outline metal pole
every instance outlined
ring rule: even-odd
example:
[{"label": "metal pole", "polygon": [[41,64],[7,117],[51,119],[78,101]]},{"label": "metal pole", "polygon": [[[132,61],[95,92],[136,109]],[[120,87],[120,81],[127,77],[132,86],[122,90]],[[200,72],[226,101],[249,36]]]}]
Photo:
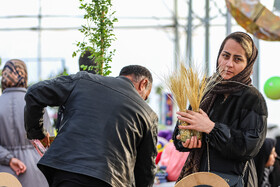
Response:
[{"label": "metal pole", "polygon": [[39,0],[39,7],[38,22],[38,47],[37,51],[38,65],[38,81],[42,80],[41,79],[41,63],[42,59],[41,54],[41,17],[42,19],[41,10],[41,0]]},{"label": "metal pole", "polygon": [[231,32],[232,23],[231,22],[231,15],[228,9],[227,8],[226,19],[226,35],[229,35]]},{"label": "metal pole", "polygon": [[192,58],[192,0],[189,0],[189,2],[188,7],[189,5],[188,13],[188,17],[187,34],[187,48],[186,55],[187,61],[190,66],[192,65],[192,60],[191,62]]},{"label": "metal pole", "polygon": [[[260,58],[259,56],[256,60],[256,61],[253,68],[253,84],[258,90],[259,88],[259,58]],[[255,44],[259,51],[259,55],[260,54],[259,41],[259,39],[254,36],[253,39]]]},{"label": "metal pole", "polygon": [[175,68],[177,71],[180,55],[179,38],[178,19],[178,8],[177,10],[178,4],[178,0],[175,0],[174,3],[174,26],[175,42],[175,47],[174,51],[175,59]]},{"label": "metal pole", "polygon": [[205,13],[205,67],[206,73],[208,76],[209,72],[209,19],[210,21],[209,16],[209,0],[204,1],[206,2]]}]

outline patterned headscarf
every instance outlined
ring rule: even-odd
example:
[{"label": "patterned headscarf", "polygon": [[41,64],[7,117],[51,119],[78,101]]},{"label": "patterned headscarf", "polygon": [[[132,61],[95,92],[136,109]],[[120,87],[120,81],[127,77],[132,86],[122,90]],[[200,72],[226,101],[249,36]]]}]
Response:
[{"label": "patterned headscarf", "polygon": [[27,69],[25,63],[22,61],[17,59],[13,59],[8,61],[7,61],[2,71],[2,78],[1,83],[2,91],[4,91],[4,89],[12,87],[22,87],[27,88],[27,76],[28,78]]},{"label": "patterned headscarf", "polygon": [[[238,74],[231,78],[227,80],[223,80],[218,82],[211,91],[205,98],[199,107],[209,115],[211,109],[218,94],[230,94],[241,90],[245,87],[251,85],[251,80],[250,76],[252,72],[254,63],[256,61],[258,54],[258,50],[255,45],[252,39],[248,34],[241,32],[234,32],[227,36],[222,43],[218,54],[217,61],[217,65],[216,69],[218,74],[218,60],[227,40],[232,39],[239,43],[245,51],[246,56],[247,60],[247,65],[244,70],[243,70]],[[191,151],[184,165],[177,182],[187,175],[194,173],[199,171],[201,157],[203,152],[205,148],[205,144],[203,144],[201,149],[195,149]]]}]

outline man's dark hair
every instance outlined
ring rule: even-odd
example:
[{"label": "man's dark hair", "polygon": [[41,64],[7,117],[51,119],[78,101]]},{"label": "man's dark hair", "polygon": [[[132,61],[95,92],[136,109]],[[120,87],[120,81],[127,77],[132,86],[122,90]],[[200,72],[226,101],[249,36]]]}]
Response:
[{"label": "man's dark hair", "polygon": [[[79,60],[79,70],[82,71],[86,71],[90,73],[96,74],[96,70],[95,66],[97,65],[94,59],[94,57],[92,58],[88,58],[92,55],[90,51],[85,51],[85,53],[80,55]],[[90,65],[92,69],[89,70],[89,69]]]},{"label": "man's dark hair", "polygon": [[141,76],[147,77],[150,83],[154,82],[153,81],[152,75],[150,71],[146,68],[142,66],[138,65],[128,65],[130,66],[126,66],[122,68],[119,74],[119,76],[134,75],[135,81],[137,82],[143,77]]}]

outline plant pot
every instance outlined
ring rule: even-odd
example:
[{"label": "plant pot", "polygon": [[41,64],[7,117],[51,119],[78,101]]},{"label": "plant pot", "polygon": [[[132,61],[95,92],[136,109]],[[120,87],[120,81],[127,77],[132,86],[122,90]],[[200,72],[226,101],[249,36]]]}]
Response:
[{"label": "plant pot", "polygon": [[[195,130],[183,129],[179,129],[180,139],[180,141],[184,142],[188,139],[191,139],[192,136],[196,136],[198,140],[201,140],[202,136],[202,133]],[[180,121],[179,119],[179,125],[184,126],[190,125],[189,124],[183,121]]]}]

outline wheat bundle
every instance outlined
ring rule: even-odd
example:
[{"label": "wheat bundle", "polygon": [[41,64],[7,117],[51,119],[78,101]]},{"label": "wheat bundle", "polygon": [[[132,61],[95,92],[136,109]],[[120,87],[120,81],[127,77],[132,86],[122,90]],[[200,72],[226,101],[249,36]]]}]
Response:
[{"label": "wheat bundle", "polygon": [[[180,111],[185,111],[187,108],[187,103],[189,103],[193,111],[199,112],[199,107],[202,101],[205,96],[214,86],[217,82],[218,74],[214,74],[214,75],[207,79],[206,73],[202,71],[196,66],[191,67],[191,66],[186,67],[183,63],[180,63],[179,69],[172,72],[170,76],[169,76],[164,80],[169,90],[173,96],[172,100],[178,107]],[[201,139],[201,133],[193,130],[188,130],[182,129],[180,130],[181,140],[183,143],[186,139],[190,139],[192,135],[193,136],[197,136],[198,139]],[[181,125],[188,125],[187,123],[179,121]]]}]

